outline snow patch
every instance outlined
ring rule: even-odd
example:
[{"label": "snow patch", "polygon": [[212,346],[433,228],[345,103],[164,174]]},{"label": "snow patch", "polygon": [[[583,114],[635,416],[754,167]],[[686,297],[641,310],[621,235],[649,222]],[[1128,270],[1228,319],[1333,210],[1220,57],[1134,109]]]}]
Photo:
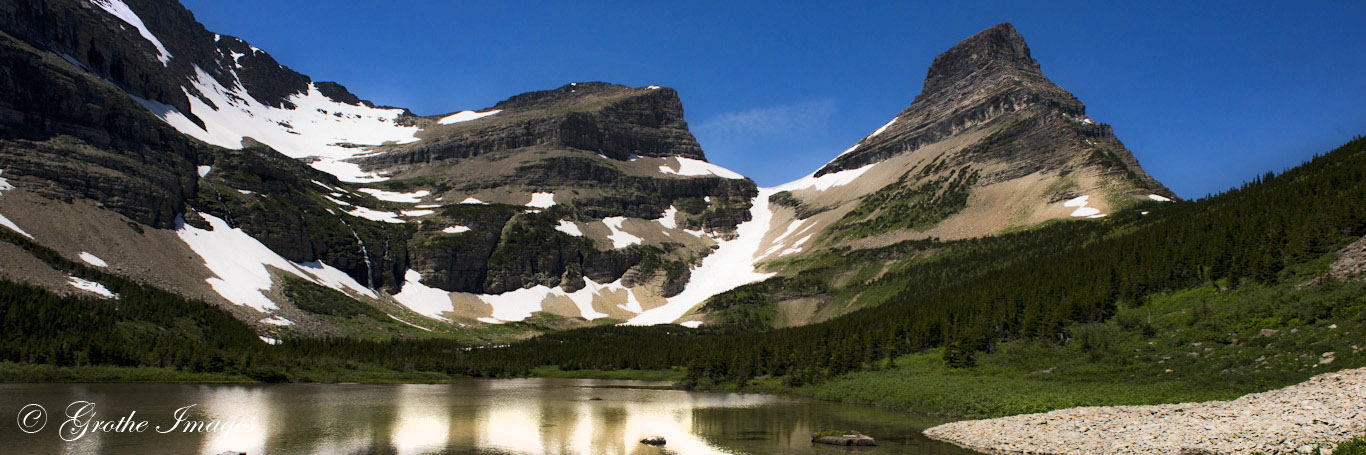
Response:
[{"label": "snow patch", "polygon": [[[6,191],[15,189],[13,188],[15,187],[11,184],[4,178],[0,176],[0,192]],[[3,170],[0,170],[0,175],[3,174]]]},{"label": "snow patch", "polygon": [[456,225],[458,226],[454,226],[448,227],[442,230],[443,233],[452,234],[457,234],[470,231],[471,230],[469,227]]},{"label": "snow patch", "polygon": [[661,88],[660,86],[655,85],[651,85],[646,88],[652,90],[657,90]]},{"label": "snow patch", "polygon": [[94,293],[106,298],[116,298],[119,297],[101,284],[97,282],[86,280],[72,276],[69,276],[69,280],[68,284],[78,289]]},{"label": "snow patch", "polygon": [[[367,207],[352,206],[352,209],[345,212],[350,215],[375,221],[379,221],[396,224],[402,224],[406,222],[400,219],[398,214],[366,208]],[[350,205],[343,203],[343,205]]]},{"label": "snow patch", "polygon": [[796,242],[790,247],[778,253],[776,257],[781,257],[793,254],[802,252],[804,248],[802,245],[806,243],[813,235],[807,235]]},{"label": "snow patch", "polygon": [[366,193],[378,199],[383,201],[403,203],[420,203],[422,198],[431,195],[430,191],[425,190],[409,193],[393,192],[371,188],[363,188],[358,191]]},{"label": "snow patch", "polygon": [[141,36],[152,44],[158,51],[158,59],[165,67],[172,56],[166,49],[162,43],[150,32],[137,14],[132,11],[122,0],[90,0],[93,4],[136,28]]},{"label": "snow patch", "polygon": [[773,188],[774,192],[803,190],[806,189],[813,189],[817,191],[825,191],[831,188],[842,186],[851,183],[878,164],[874,163],[855,169],[846,170],[827,174],[817,177],[812,174],[805,177]]},{"label": "snow patch", "polygon": [[882,133],[893,124],[898,120],[895,116],[894,118],[876,130],[865,138],[865,140],[879,135]]},{"label": "snow patch", "polygon": [[290,326],[295,324],[291,321],[282,317],[276,316],[272,316],[272,317],[260,320],[260,322],[267,324],[279,326]]},{"label": "snow patch", "polygon": [[280,340],[274,338],[263,336],[258,336],[262,341],[270,345],[278,345],[280,342]]},{"label": "snow patch", "polygon": [[622,230],[622,225],[626,218],[624,217],[607,217],[601,221],[611,230],[611,234],[607,238],[613,242],[613,248],[618,249],[633,245],[642,243],[642,238],[629,234]]},{"label": "snow patch", "polygon": [[1075,217],[1091,217],[1100,213],[1099,209],[1088,207],[1079,207],[1070,214],[1070,216]]},{"label": "snow patch", "polygon": [[1087,206],[1089,202],[1089,195],[1085,195],[1069,200],[1063,203],[1063,207],[1077,207],[1070,215],[1072,217],[1099,218],[1104,216],[1099,209]]},{"label": "snow patch", "polygon": [[1147,196],[1150,200],[1161,202],[1172,202],[1172,199],[1156,194],[1151,194]]},{"label": "snow patch", "polygon": [[312,261],[297,264],[303,271],[312,276],[315,283],[337,290],[349,289],[359,294],[372,298],[378,298],[377,294],[372,290],[362,285],[349,275],[338,269],[319,261]]},{"label": "snow patch", "polygon": [[79,258],[85,262],[92,265],[99,267],[107,267],[107,263],[98,257],[88,252],[83,252],[79,253]]},{"label": "snow patch", "polygon": [[429,287],[421,283],[421,273],[410,269],[405,274],[405,282],[399,294],[393,295],[394,300],[413,311],[431,318],[450,322],[442,313],[452,311],[454,307],[448,292],[443,290]]},{"label": "snow patch", "polygon": [[470,197],[460,202],[460,204],[487,204],[487,203],[473,197]]},{"label": "snow patch", "polygon": [[640,308],[640,303],[632,290],[621,284],[620,280],[606,284],[600,284],[588,278],[584,278],[586,287],[572,293],[566,292],[559,287],[553,288],[542,285],[517,290],[497,295],[478,295],[479,299],[493,307],[493,314],[488,318],[479,318],[480,322],[497,323],[524,320],[536,312],[542,311],[544,301],[553,298],[569,298],[579,310],[582,317],[591,321],[609,316],[595,310],[591,303],[601,295],[611,293],[625,293],[628,302],[625,307]]},{"label": "snow patch", "polygon": [[1064,202],[1063,207],[1083,207],[1087,205],[1089,199],[1089,195],[1084,195]]},{"label": "snow patch", "polygon": [[24,236],[30,239],[33,239],[33,236],[17,226],[17,225],[3,215],[0,215],[0,226],[3,226],[12,230],[19,234]]},{"label": "snow patch", "polygon": [[204,178],[211,172],[212,168],[211,166],[197,166],[197,172],[200,178]]},{"label": "snow patch", "polygon": [[193,96],[186,90],[191,112],[205,122],[203,129],[173,107],[153,101],[137,99],[146,107],[181,132],[211,144],[240,150],[243,137],[249,136],[292,158],[310,158],[313,167],[349,182],[384,181],[384,177],[362,171],[358,165],[343,160],[367,153],[366,145],[378,145],[390,142],[407,143],[417,141],[418,127],[400,125],[397,119],[405,111],[339,103],[326,97],[311,82],[305,93],[296,94],[286,99],[295,109],[274,108],[260,103],[236,80],[231,88],[225,87],[198,66],[190,83],[192,89],[205,97]]},{"label": "snow patch", "polygon": [[567,220],[560,220],[558,224],[555,228],[558,231],[577,237],[582,237],[583,233],[575,222]]},{"label": "snow patch", "polygon": [[774,273],[763,273],[756,271],[754,266],[764,237],[771,227],[772,215],[768,201],[769,196],[777,192],[774,188],[762,188],[756,198],[752,201],[751,220],[737,226],[737,237],[732,240],[718,240],[718,248],[705,258],[700,266],[692,270],[690,279],[683,292],[667,299],[665,304],[642,313],[625,323],[629,325],[649,325],[672,323],[712,296],[739,286],[769,278]]},{"label": "snow patch", "polygon": [[677,215],[678,211],[675,206],[671,205],[663,214],[660,219],[655,220],[662,226],[669,229],[677,229]]},{"label": "snow patch", "polygon": [[526,206],[545,209],[556,205],[554,193],[539,192],[533,194],[530,202],[527,203]]},{"label": "snow patch", "polygon": [[279,308],[276,304],[262,293],[272,287],[271,267],[324,286],[344,292],[348,289],[374,297],[374,293],[360,285],[344,273],[319,262],[315,263],[296,264],[280,256],[258,241],[239,229],[230,227],[225,221],[211,215],[200,213],[209,224],[211,230],[205,230],[186,224],[182,218],[176,219],[176,234],[192,250],[204,259],[205,265],[216,277],[205,279],[217,293],[234,304],[248,306],[262,312],[268,312]]},{"label": "snow patch", "polygon": [[809,220],[800,219],[792,221],[784,232],[774,239],[774,243],[781,242],[785,238],[791,234],[795,232],[804,224]]},{"label": "snow patch", "polygon": [[678,324],[685,327],[694,329],[699,327],[702,325],[702,321],[689,321]]},{"label": "snow patch", "polygon": [[430,215],[436,212],[432,210],[409,210],[407,211],[402,211],[401,214],[406,217],[420,217]]},{"label": "snow patch", "polygon": [[745,179],[742,175],[720,166],[704,161],[681,157],[674,157],[678,165],[678,169],[674,170],[667,165],[658,166],[661,173],[685,176],[709,176],[713,175],[730,179]]},{"label": "snow patch", "polygon": [[456,113],[443,118],[438,121],[438,124],[447,125],[475,120],[500,113],[503,110],[495,110],[483,112],[467,111],[469,110]]}]

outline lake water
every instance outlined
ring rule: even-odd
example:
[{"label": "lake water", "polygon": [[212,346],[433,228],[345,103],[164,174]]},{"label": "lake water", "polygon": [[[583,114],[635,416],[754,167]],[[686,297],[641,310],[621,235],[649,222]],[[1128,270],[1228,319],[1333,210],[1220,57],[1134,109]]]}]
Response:
[{"label": "lake water", "polygon": [[[0,454],[217,454],[229,450],[254,454],[797,454],[856,453],[945,455],[973,453],[924,438],[920,431],[943,420],[866,406],[853,406],[771,395],[686,392],[635,388],[663,383],[556,379],[522,379],[514,380],[466,380],[440,385],[234,385],[0,384],[0,410],[13,419],[0,425]],[[830,429],[856,430],[877,438],[879,447],[863,449],[811,445],[809,433]],[[96,427],[96,422],[120,420],[146,423],[141,433],[133,425]],[[668,443],[660,449],[637,442],[652,434],[664,436]],[[85,416],[83,425],[72,424],[67,413]],[[180,413],[185,422],[176,423],[177,409],[187,409]],[[48,413],[40,420],[35,404]],[[185,432],[186,425],[198,425],[193,432]]]}]

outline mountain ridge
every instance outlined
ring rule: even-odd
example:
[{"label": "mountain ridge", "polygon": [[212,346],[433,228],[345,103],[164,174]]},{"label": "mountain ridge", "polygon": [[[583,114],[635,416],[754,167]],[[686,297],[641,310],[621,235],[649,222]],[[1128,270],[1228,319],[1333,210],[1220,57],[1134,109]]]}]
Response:
[{"label": "mountain ridge", "polygon": [[[168,230],[189,247],[188,261],[164,264],[204,277],[198,284],[179,275],[172,287],[212,296],[266,333],[346,333],[339,322],[295,305],[281,281],[301,278],[385,311],[461,328],[540,318],[559,328],[611,322],[704,324],[708,317],[696,309],[719,292],[785,273],[783,262],[818,250],[873,247],[908,236],[967,238],[1068,216],[1065,201],[1096,195],[1088,216],[1123,207],[1125,197],[1153,194],[1136,162],[1107,129],[1084,118],[1084,105],[1044,78],[1021,36],[1007,23],[974,35],[935,60],[922,92],[901,115],[808,178],[762,190],[746,177],[710,163],[688,127],[679,94],[669,87],[580,82],[511,96],[487,108],[430,116],[373,104],[335,82],[315,81],[276,62],[268,53],[236,38],[207,31],[182,7],[166,0],[61,0],[50,4],[24,0],[1,17],[30,19],[10,49],[33,45],[57,56],[35,80],[77,79],[77,95],[53,94],[89,105],[123,106],[127,140],[108,142],[100,132],[100,118],[72,117],[75,142],[27,129],[35,143],[13,143],[0,165],[24,191],[41,182],[68,182],[47,197],[88,199],[159,231]],[[28,161],[38,151],[71,157],[70,149],[122,155],[138,149],[145,161],[122,185],[96,192],[71,190],[110,172],[90,153],[71,162],[77,172],[55,175]],[[977,222],[1019,193],[1019,220]],[[12,109],[60,119],[87,108],[72,106],[48,113],[34,101]],[[1057,157],[1041,151],[1065,140],[1113,149],[1084,156],[1072,142]],[[228,257],[200,240],[214,238],[257,254]],[[143,130],[182,144],[163,157]],[[993,93],[968,100],[952,99],[984,87]],[[908,119],[917,115],[934,121],[918,127]],[[915,222],[888,226],[884,220],[899,217]],[[143,190],[155,195],[117,203]],[[156,215],[144,214],[147,201],[156,201]],[[1114,195],[1096,192],[1120,181]],[[911,206],[911,217],[887,208]],[[172,183],[145,184],[152,176]],[[179,188],[173,197],[154,194]],[[240,294],[228,287],[260,290]]]}]

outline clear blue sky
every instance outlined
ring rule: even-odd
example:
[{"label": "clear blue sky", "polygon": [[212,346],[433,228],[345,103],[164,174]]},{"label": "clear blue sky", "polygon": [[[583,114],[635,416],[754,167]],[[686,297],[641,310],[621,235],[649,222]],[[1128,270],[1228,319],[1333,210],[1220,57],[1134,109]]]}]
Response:
[{"label": "clear blue sky", "polygon": [[1085,1],[1040,5],[1018,1],[852,2],[748,1],[692,2],[514,2],[338,0],[324,3],[269,0],[182,0],[210,30],[243,38],[274,55],[282,63],[319,80],[339,81],[363,98],[429,115],[485,107],[520,92],[552,88],[574,81],[605,81],[637,86],[656,84],[678,88],[690,123],[710,160],[753,178],[764,187],[807,175],[905,108],[919,91],[932,58],[980,29],[1010,21],[1024,35],[1046,75],[1084,101],[1093,120],[1109,123],[1150,173],[1187,199],[1226,189],[1266,171],[1284,169],[1366,131],[1366,2],[1131,2]]}]

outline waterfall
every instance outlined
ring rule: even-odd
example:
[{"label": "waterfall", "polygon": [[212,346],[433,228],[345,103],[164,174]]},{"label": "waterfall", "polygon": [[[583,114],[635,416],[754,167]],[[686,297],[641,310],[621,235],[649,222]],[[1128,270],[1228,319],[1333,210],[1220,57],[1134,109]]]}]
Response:
[{"label": "waterfall", "polygon": [[373,271],[371,262],[365,245],[363,241],[349,224],[339,217],[343,224],[346,225],[353,235],[361,251],[364,262],[367,268],[367,282],[368,288],[373,289],[375,288],[373,280]]},{"label": "waterfall", "polygon": [[229,208],[223,200],[222,195],[213,183],[205,180],[213,190],[217,196],[218,201],[223,208],[225,215],[224,220],[230,227],[232,224],[232,218],[231,213]]}]

